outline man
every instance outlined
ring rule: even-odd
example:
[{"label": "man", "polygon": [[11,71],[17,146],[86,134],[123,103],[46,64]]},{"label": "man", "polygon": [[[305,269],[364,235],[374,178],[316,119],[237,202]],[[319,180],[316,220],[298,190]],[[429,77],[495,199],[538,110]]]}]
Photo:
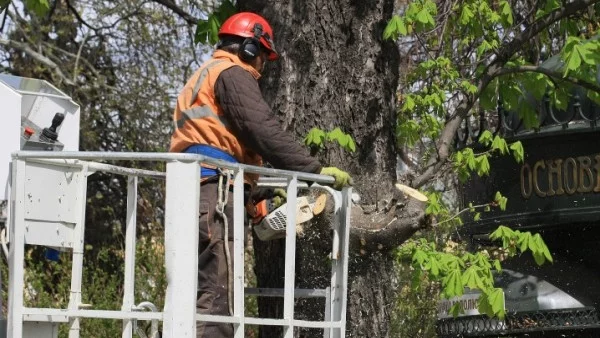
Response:
[{"label": "man", "polygon": [[[228,161],[260,166],[264,157],[274,168],[330,175],[335,178],[334,186],[338,189],[350,184],[351,179],[348,174],[334,167],[324,168],[299,145],[289,133],[285,132],[263,98],[257,82],[266,62],[280,58],[274,46],[272,28],[265,19],[255,13],[238,13],[224,22],[219,32],[220,40],[212,57],[190,78],[178,98],[174,114],[175,130],[172,136],[170,151],[196,153]],[[220,215],[216,209],[218,201],[219,175],[217,169],[203,166],[201,170],[202,181],[201,190],[199,230],[198,288],[197,311],[204,314],[230,315],[230,271],[232,264],[229,260],[229,253],[233,251],[233,205],[231,193]],[[233,326],[229,324],[201,323],[197,327],[197,337],[233,337]],[[257,177],[248,177],[250,181]],[[225,236],[228,242],[225,246]]]}]

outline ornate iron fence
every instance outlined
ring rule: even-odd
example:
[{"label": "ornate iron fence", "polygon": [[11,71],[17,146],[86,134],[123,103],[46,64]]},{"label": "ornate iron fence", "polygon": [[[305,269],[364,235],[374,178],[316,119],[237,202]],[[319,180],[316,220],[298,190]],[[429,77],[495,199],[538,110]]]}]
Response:
[{"label": "ornate iron fence", "polygon": [[600,318],[596,309],[592,307],[552,310],[545,310],[526,312],[508,313],[503,321],[495,318],[490,318],[484,315],[470,316],[442,319],[437,322],[437,333],[440,338],[459,337],[516,336],[538,332],[546,334],[552,332],[556,333],[561,332],[580,332],[576,334],[581,337],[581,332],[589,330],[600,332]]}]

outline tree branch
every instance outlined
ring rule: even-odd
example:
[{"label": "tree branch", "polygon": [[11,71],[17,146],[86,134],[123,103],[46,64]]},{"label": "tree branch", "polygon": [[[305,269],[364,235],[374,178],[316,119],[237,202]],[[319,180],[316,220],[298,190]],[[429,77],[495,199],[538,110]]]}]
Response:
[{"label": "tree branch", "polygon": [[465,96],[461,101],[454,114],[447,122],[442,130],[438,144],[438,157],[432,156],[427,164],[427,170],[411,182],[412,187],[417,188],[425,184],[428,180],[432,178],[448,159],[450,152],[450,148],[459,127],[462,121],[467,115],[477,101],[482,92],[495,77],[495,75],[504,65],[524,44],[556,22],[572,15],[594,4],[600,2],[600,0],[574,0],[567,5],[557,9],[545,16],[539,19],[520,33],[515,36],[515,38],[499,47],[496,59],[489,64],[484,71],[480,79],[477,92],[474,94]]},{"label": "tree branch", "polygon": [[544,74],[549,77],[559,79],[590,90],[600,93],[600,86],[574,77],[563,77],[562,73],[548,69],[537,66],[525,65],[517,67],[502,68],[497,71],[492,75],[495,77],[510,74],[531,72]]},{"label": "tree branch", "polygon": [[177,5],[176,3],[171,0],[152,0],[152,1],[162,5],[173,11],[175,13],[188,23],[190,25],[195,25],[198,23],[198,19],[188,13],[178,6]]},{"label": "tree branch", "polygon": [[42,63],[54,71],[61,79],[64,83],[71,86],[76,84],[66,76],[57,64],[47,57],[42,54],[35,51],[28,45],[11,40],[4,39],[0,39],[0,44],[12,48],[19,50],[29,55],[36,60],[41,63]]},{"label": "tree branch", "polygon": [[514,39],[502,46],[497,53],[498,57],[489,67],[500,64],[503,64],[507,61],[525,44],[541,32],[546,30],[551,25],[560,20],[573,15],[582,10],[596,3],[600,2],[600,0],[574,0],[567,5],[553,11],[547,15],[535,21],[532,25],[528,27],[522,32],[516,35]]}]

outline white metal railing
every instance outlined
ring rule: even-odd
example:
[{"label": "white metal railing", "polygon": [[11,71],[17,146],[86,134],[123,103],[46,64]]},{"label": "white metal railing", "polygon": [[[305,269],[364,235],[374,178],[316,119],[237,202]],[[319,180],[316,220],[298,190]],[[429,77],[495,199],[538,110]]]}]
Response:
[{"label": "white metal railing", "polygon": [[[10,218],[9,283],[9,304],[8,337],[38,337],[33,333],[27,332],[27,322],[69,323],[69,338],[79,338],[80,320],[86,318],[103,318],[123,321],[122,338],[133,338],[134,320],[163,321],[163,338],[195,337],[196,321],[233,323],[236,338],[244,337],[245,325],[276,325],[284,327],[284,338],[292,338],[295,327],[322,328],[325,337],[345,337],[348,252],[351,189],[347,188],[340,192],[319,184],[331,184],[334,180],[328,176],[272,169],[231,163],[195,154],[151,153],[63,152],[15,152],[13,156]],[[101,171],[128,176],[124,289],[123,303],[120,310],[96,310],[83,303],[81,298],[87,177],[97,171]],[[196,311],[198,227],[200,188],[199,163],[208,163],[233,172],[234,189],[233,316],[200,315]],[[286,234],[285,271],[284,289],[244,289],[244,220],[243,179],[244,173],[261,174],[260,185],[272,187],[287,187],[288,212]],[[165,218],[165,256],[168,285],[163,312],[142,312],[134,298],[137,188],[139,176],[166,179]],[[333,226],[331,284],[327,289],[296,289],[294,284],[295,266],[297,193],[299,189],[324,189],[333,195],[335,205]],[[23,306],[24,276],[24,244],[51,246],[71,251],[73,258],[70,300],[67,309],[31,308]],[[247,294],[269,297],[284,297],[283,319],[244,317],[244,301]],[[326,301],[324,321],[307,321],[294,319],[294,297],[324,297]],[[95,162],[94,161],[166,161],[166,172],[160,172],[129,168]],[[316,182],[310,186],[303,181]]]}]

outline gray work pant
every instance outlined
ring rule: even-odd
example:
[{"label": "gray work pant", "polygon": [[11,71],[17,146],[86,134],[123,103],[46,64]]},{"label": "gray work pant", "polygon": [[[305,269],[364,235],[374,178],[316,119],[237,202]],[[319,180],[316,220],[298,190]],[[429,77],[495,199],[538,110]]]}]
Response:
[{"label": "gray work pant", "polygon": [[[231,261],[231,270],[233,267],[233,193],[230,189],[229,198],[224,212],[228,219],[228,241],[224,240],[224,223],[222,218],[216,211],[216,207],[218,195],[218,182],[210,182],[201,184],[199,227],[198,274],[197,313],[229,316],[228,295],[228,267],[225,254],[225,242],[229,246]],[[233,324],[197,322],[197,338],[233,338]]]}]

